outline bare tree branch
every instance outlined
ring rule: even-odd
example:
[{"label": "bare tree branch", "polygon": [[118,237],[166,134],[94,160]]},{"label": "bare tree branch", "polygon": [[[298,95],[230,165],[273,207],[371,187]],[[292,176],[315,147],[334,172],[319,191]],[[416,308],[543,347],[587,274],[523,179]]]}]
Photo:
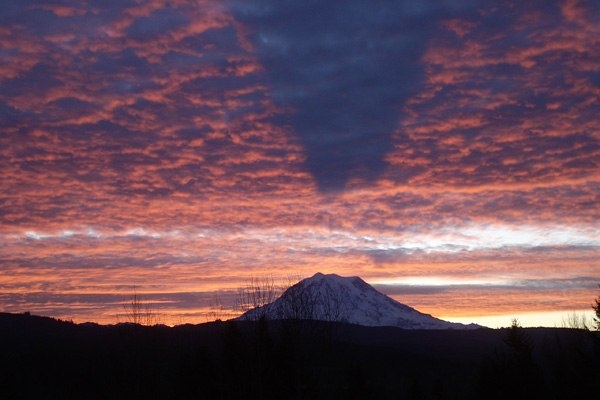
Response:
[{"label": "bare tree branch", "polygon": [[152,304],[144,300],[137,292],[134,287],[134,292],[130,301],[123,304],[124,312],[124,316],[127,322],[138,325],[143,325],[150,326],[157,323],[157,314],[154,309]]},{"label": "bare tree branch", "polygon": [[273,277],[268,275],[267,277],[259,278],[253,277],[248,281],[247,281],[245,286],[239,289],[236,297],[235,308],[243,313],[254,309],[258,310],[256,317],[259,318],[264,315],[264,306],[276,300],[282,291],[281,288],[276,285]]}]

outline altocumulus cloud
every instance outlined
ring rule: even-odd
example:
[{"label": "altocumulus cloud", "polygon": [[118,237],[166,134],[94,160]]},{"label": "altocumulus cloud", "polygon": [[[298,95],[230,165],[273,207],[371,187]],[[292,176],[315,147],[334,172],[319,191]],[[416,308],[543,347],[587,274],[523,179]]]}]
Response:
[{"label": "altocumulus cloud", "polygon": [[[593,290],[584,280],[598,280],[599,127],[600,55],[598,5],[587,1],[348,1],[342,2],[241,0],[67,1],[4,1],[0,24],[0,263],[3,273],[0,285],[12,310],[36,309],[37,304],[50,314],[54,303],[62,314],[70,300],[57,295],[71,292],[74,306],[91,305],[80,314],[88,319],[101,296],[120,296],[136,283],[147,295],[192,309],[209,291],[233,290],[249,276],[266,273],[311,275],[316,269],[388,283],[405,277],[406,304],[432,306],[424,291],[437,291],[437,311],[485,309],[520,307],[545,309],[587,307]],[[488,299],[489,287],[499,296]]]}]

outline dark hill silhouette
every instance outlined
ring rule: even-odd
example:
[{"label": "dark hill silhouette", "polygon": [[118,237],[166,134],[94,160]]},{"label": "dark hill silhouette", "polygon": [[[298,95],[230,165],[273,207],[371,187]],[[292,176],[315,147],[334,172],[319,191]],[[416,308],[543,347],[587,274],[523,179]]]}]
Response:
[{"label": "dark hill silhouette", "polygon": [[[0,399],[39,399],[43,398],[78,399],[183,399],[198,398],[231,399],[343,398],[396,399],[462,399],[495,398],[496,394],[517,396],[524,388],[511,371],[517,366],[524,365],[531,371],[530,398],[570,398],[595,394],[600,380],[600,350],[598,333],[569,329],[519,329],[516,336],[509,329],[447,330],[405,330],[392,327],[369,327],[320,321],[235,321],[171,327],[161,326],[75,324],[43,317],[0,313]],[[530,364],[518,364],[520,355],[511,344],[520,338],[528,342],[532,350]]]}]

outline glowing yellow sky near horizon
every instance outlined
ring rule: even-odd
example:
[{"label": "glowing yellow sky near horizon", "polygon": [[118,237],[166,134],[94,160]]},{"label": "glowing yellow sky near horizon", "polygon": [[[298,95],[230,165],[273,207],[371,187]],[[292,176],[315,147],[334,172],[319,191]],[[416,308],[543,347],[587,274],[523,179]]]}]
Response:
[{"label": "glowing yellow sky near horizon", "polygon": [[584,321],[586,325],[589,329],[593,329],[593,319],[594,313],[588,309],[552,312],[545,312],[537,313],[533,312],[527,313],[519,313],[470,317],[447,317],[441,316],[440,318],[453,322],[463,323],[464,324],[475,323],[490,328],[503,328],[510,327],[515,319],[520,326],[533,328],[538,327],[573,328],[582,326],[574,326],[568,322],[573,320],[572,315],[577,315],[577,321]]}]

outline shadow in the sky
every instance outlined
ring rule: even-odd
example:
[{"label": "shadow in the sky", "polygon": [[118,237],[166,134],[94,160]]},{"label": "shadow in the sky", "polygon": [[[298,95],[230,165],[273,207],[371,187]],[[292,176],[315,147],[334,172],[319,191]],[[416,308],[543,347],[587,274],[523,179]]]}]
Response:
[{"label": "shadow in the sky", "polygon": [[439,18],[451,16],[451,10],[441,4],[418,5],[407,1],[385,1],[367,2],[356,0],[343,2],[259,0],[251,5],[242,0],[231,2],[234,15],[249,30],[251,40],[267,73],[272,97],[276,103],[290,111],[276,117],[278,123],[292,127],[307,153],[306,167],[312,173],[320,191],[331,192],[343,190],[349,179],[357,178],[367,182],[375,180],[385,167],[384,157],[392,148],[392,134],[402,117],[402,107],[407,99],[417,92],[425,74],[420,61],[428,40],[439,27]]}]

